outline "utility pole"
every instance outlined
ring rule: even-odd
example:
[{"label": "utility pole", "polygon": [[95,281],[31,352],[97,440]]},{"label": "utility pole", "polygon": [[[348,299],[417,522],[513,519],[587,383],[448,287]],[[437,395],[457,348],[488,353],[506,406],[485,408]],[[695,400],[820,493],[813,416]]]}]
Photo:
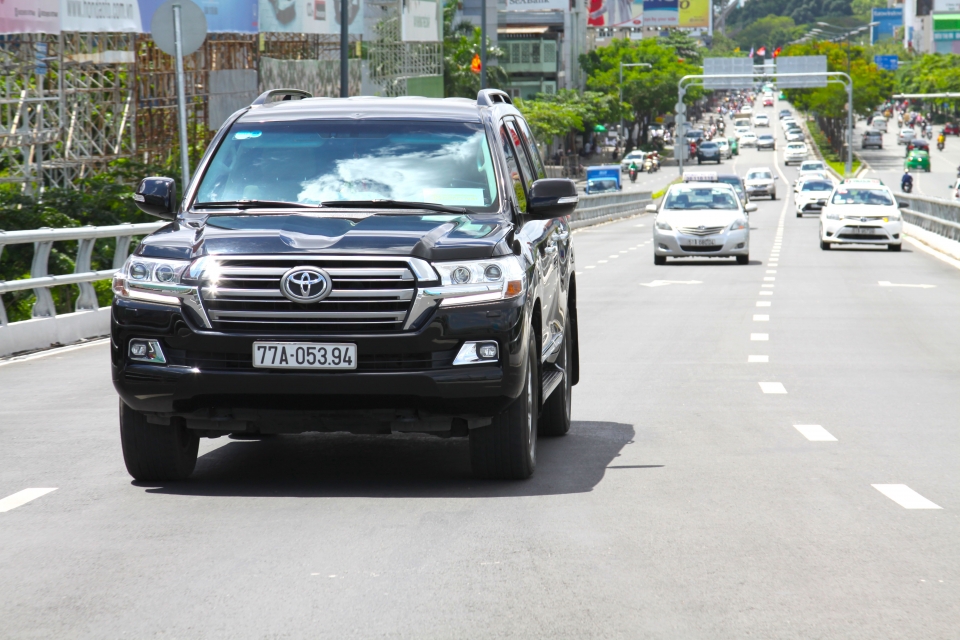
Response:
[{"label": "utility pole", "polygon": [[480,86],[481,90],[487,88],[487,48],[486,44],[487,40],[487,0],[481,0],[481,46],[480,57],[481,61],[480,78]]},{"label": "utility pole", "polygon": [[340,0],[340,11],[341,25],[340,36],[341,40],[340,45],[340,97],[345,98],[349,96],[349,45],[348,41],[349,33],[349,0]]}]

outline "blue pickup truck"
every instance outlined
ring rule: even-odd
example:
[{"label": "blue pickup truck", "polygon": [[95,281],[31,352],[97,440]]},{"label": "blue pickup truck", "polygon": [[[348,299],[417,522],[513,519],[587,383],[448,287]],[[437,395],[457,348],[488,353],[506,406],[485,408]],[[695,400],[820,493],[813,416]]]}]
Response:
[{"label": "blue pickup truck", "polygon": [[618,191],[622,189],[621,180],[621,174],[619,165],[587,166],[586,173],[586,183],[585,192],[588,194],[594,194]]}]

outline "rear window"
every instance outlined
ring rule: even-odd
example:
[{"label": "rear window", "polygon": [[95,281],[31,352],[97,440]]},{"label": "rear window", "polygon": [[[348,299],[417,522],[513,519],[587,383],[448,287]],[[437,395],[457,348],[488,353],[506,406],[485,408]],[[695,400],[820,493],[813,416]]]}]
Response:
[{"label": "rear window", "polygon": [[802,191],[831,191],[833,187],[832,183],[825,181],[808,181],[803,184]]}]

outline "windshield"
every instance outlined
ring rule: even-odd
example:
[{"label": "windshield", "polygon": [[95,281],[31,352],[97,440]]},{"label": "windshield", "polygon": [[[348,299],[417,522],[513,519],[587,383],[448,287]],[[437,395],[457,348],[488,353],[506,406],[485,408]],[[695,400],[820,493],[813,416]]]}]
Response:
[{"label": "windshield", "polygon": [[768,171],[752,171],[747,174],[746,179],[749,180],[772,179],[772,174]]},{"label": "windshield", "polygon": [[743,193],[743,188],[741,182],[739,178],[733,177],[719,177],[717,182],[728,184],[734,187],[735,191],[739,193]]},{"label": "windshield", "polygon": [[802,191],[831,191],[833,187],[832,183],[824,181],[811,181],[803,183]]},{"label": "windshield", "polygon": [[738,206],[736,196],[727,187],[691,186],[682,185],[671,189],[664,205],[665,209],[683,210],[706,209],[737,210]]},{"label": "windshield", "polygon": [[311,121],[251,123],[234,126],[218,149],[199,186],[197,202],[228,202],[242,200],[258,200],[314,204],[334,200],[390,200],[422,202],[465,207],[475,210],[493,210],[497,199],[496,181],[490,152],[482,124],[476,123],[409,121],[349,121],[315,120]]},{"label": "windshield", "polygon": [[893,200],[887,191],[882,189],[870,189],[859,188],[855,189],[838,189],[832,200],[832,204],[868,205],[883,206],[890,206],[894,204]]}]

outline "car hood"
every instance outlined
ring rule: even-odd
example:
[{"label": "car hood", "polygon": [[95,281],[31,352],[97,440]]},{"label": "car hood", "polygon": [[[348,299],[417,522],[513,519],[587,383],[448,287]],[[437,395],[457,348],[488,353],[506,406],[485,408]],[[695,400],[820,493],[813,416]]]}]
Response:
[{"label": "car hood", "polygon": [[868,218],[877,218],[888,217],[895,214],[899,215],[899,210],[894,206],[870,205],[858,205],[854,206],[844,205],[829,205],[823,209],[828,210],[833,213],[838,213],[848,220],[855,220],[862,217]]},{"label": "car hood", "polygon": [[205,216],[190,215],[179,219],[145,238],[137,249],[137,254],[147,257],[189,259],[210,255],[251,254],[315,254],[392,255],[412,256],[430,260],[480,259],[511,253],[510,242],[514,224],[497,215],[478,215],[391,213],[375,213],[356,211],[337,214],[297,213],[258,213]]}]

